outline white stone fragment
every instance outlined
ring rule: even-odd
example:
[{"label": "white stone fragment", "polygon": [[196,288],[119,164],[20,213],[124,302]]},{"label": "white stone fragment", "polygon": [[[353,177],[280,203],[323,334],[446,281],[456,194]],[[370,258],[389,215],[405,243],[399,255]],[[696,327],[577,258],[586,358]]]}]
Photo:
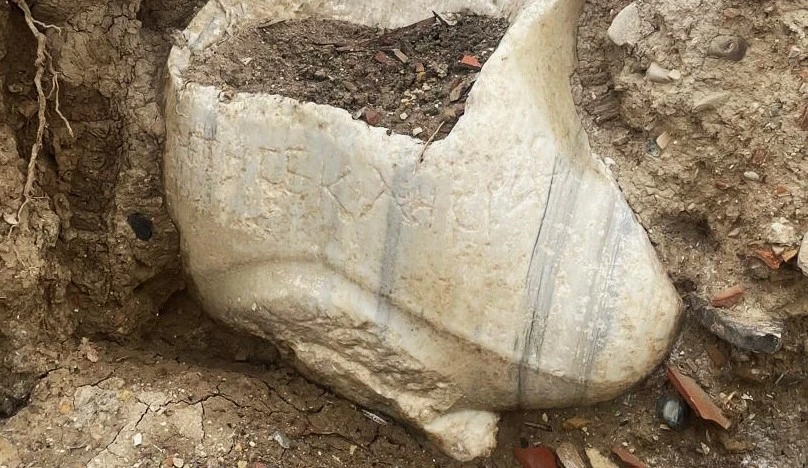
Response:
[{"label": "white stone fragment", "polygon": [[657,83],[669,83],[674,81],[677,76],[680,78],[681,74],[678,72],[675,74],[655,62],[652,62],[646,71],[646,80]]},{"label": "white stone fragment", "polygon": [[618,46],[627,45],[635,45],[641,38],[641,27],[642,25],[638,7],[636,2],[632,2],[621,10],[615,17],[612,22],[607,31],[608,37]]},{"label": "white stone fragment", "polygon": [[760,175],[757,172],[753,171],[746,171],[743,173],[743,177],[748,180],[753,181],[760,181],[761,179]]},{"label": "white stone fragment", "polygon": [[798,256],[797,261],[798,266],[804,274],[808,276],[808,233],[803,238],[799,252]]},{"label": "white stone fragment", "polygon": [[[590,403],[613,398],[647,375],[667,353],[679,314],[680,301],[644,232],[603,165],[593,155],[575,109],[569,85],[580,0],[378,0],[371,2],[340,0],[216,0],[206,4],[184,32],[188,42],[171,50],[165,108],[167,135],[164,171],[169,209],[180,230],[186,267],[207,310],[223,321],[275,340],[292,350],[301,371],[363,405],[420,426],[441,448],[462,461],[489,454],[496,442],[497,411]],[[422,141],[353,120],[346,110],[264,94],[239,93],[226,100],[216,87],[184,82],[189,59],[245,25],[312,15],[391,29],[423,19],[423,11],[460,11],[509,16],[514,22],[470,91],[465,114],[447,137],[424,148]]]},{"label": "white stone fragment", "polygon": [[615,464],[605,456],[603,455],[595,448],[587,447],[589,448],[585,448],[585,452],[591,464],[592,468],[617,468],[619,467]]},{"label": "white stone fragment", "polygon": [[782,217],[769,224],[764,234],[764,238],[768,243],[778,245],[794,245],[799,242],[799,237],[795,226],[787,219]]}]

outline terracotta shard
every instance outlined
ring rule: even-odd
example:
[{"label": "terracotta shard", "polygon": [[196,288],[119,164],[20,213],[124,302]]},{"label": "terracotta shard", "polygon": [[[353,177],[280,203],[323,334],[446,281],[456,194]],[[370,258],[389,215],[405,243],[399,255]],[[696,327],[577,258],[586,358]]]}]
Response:
[{"label": "terracotta shard", "polygon": [[389,63],[389,59],[387,55],[382,51],[377,51],[373,58],[379,63],[385,65]]},{"label": "terracotta shard", "polygon": [[709,357],[716,367],[720,369],[723,368],[727,361],[727,357],[726,356],[717,345],[709,345],[705,348]]},{"label": "terracotta shard", "polygon": [[731,426],[731,422],[713,402],[709,396],[693,379],[682,374],[677,370],[669,366],[667,372],[668,378],[676,389],[694,411],[698,415],[703,419],[714,422],[726,430]]},{"label": "terracotta shard", "polygon": [[562,423],[562,427],[565,431],[569,431],[581,429],[592,424],[592,421],[585,418],[578,416],[576,416],[566,420]]},{"label": "terracotta shard", "polygon": [[753,250],[751,254],[755,257],[763,261],[769,268],[774,269],[779,269],[782,262],[782,258],[781,258],[772,251],[771,248],[759,248]]},{"label": "terracotta shard", "polygon": [[730,184],[724,181],[720,180],[715,180],[715,185],[718,189],[723,190],[730,188]]},{"label": "terracotta shard", "polygon": [[514,448],[514,455],[523,468],[558,468],[555,459],[554,453],[549,448],[540,446],[539,447],[521,448]]},{"label": "terracotta shard", "polygon": [[626,449],[620,446],[612,446],[612,451],[623,463],[626,467],[633,468],[647,468],[647,465],[643,462],[636,456],[630,452]]},{"label": "terracotta shard", "polygon": [[739,284],[718,292],[711,298],[710,302],[713,307],[727,308],[731,308],[741,300],[745,292],[745,288]]},{"label": "terracotta shard", "polygon": [[761,148],[757,148],[753,153],[751,162],[753,165],[760,166],[764,164],[766,160],[768,155],[766,151]]}]

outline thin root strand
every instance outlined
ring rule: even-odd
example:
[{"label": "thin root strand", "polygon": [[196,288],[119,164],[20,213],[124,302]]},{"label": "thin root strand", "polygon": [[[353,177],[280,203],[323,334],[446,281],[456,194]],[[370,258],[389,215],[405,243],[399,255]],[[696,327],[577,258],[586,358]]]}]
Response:
[{"label": "thin root strand", "polygon": [[26,179],[22,194],[22,202],[16,214],[16,224],[13,223],[7,237],[11,235],[15,226],[19,224],[24,209],[32,198],[33,185],[35,180],[37,158],[42,148],[44,132],[47,124],[46,117],[47,101],[49,96],[46,96],[43,87],[43,78],[47,70],[51,75],[52,88],[50,94],[55,96],[55,108],[56,112],[65,124],[72,138],[73,134],[71,126],[59,109],[59,92],[58,75],[54,68],[52,58],[47,49],[47,37],[36,26],[40,26],[44,29],[53,29],[61,33],[61,29],[56,26],[43,23],[33,18],[30,9],[25,0],[12,0],[20,9],[23,13],[26,24],[37,41],[35,65],[36,69],[34,82],[37,93],[38,111],[38,124],[35,139],[32,145],[27,170]]}]

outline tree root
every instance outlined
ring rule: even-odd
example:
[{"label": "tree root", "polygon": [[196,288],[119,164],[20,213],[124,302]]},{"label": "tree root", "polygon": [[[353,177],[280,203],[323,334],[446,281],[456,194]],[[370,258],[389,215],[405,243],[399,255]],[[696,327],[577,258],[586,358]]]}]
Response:
[{"label": "tree root", "polygon": [[[43,23],[33,18],[30,9],[25,0],[10,0],[17,5],[23,13],[26,24],[37,41],[36,57],[35,64],[36,70],[34,81],[37,93],[38,111],[38,125],[35,140],[31,148],[30,157],[27,168],[26,180],[22,194],[22,202],[15,216],[5,216],[5,221],[12,225],[6,237],[11,237],[14,227],[20,223],[23,210],[32,198],[33,185],[35,180],[37,159],[43,145],[43,139],[45,128],[47,124],[46,113],[48,99],[53,96],[56,112],[66,126],[70,135],[74,136],[73,131],[68,121],[62,113],[59,106],[59,89],[58,74],[53,65],[53,60],[47,49],[47,37],[39,30],[37,26],[47,29],[54,29],[61,34],[61,29],[56,26]],[[43,85],[43,81],[46,71],[51,74],[51,92],[46,97]]]}]

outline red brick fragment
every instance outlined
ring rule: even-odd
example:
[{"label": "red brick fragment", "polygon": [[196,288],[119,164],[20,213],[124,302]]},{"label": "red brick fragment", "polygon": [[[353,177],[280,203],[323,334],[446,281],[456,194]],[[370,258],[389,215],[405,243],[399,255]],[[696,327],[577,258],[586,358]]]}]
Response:
[{"label": "red brick fragment", "polygon": [[464,55],[459,62],[459,65],[462,67],[474,70],[479,70],[481,67],[479,60],[475,57],[471,55]]}]

